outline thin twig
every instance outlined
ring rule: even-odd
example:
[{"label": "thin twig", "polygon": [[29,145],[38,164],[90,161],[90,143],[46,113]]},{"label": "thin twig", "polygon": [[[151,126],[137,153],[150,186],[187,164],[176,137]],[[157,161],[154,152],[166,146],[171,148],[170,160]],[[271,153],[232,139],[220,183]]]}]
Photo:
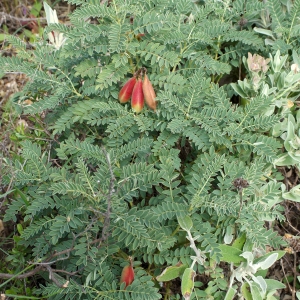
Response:
[{"label": "thin twig", "polygon": [[285,212],[286,220],[291,228],[292,228],[297,235],[300,233],[300,231],[291,224],[289,217],[289,213],[287,203],[288,200],[285,200],[284,204],[285,208]]},{"label": "thin twig", "polygon": [[30,271],[20,275],[9,274],[5,273],[0,273],[0,278],[7,279],[9,279],[13,277],[16,279],[22,279],[30,277],[36,274],[43,269],[43,266],[37,266],[36,268]]},{"label": "thin twig", "polygon": [[32,21],[43,21],[47,19],[45,17],[35,18],[21,18],[13,16],[4,12],[0,12],[0,18],[6,18],[14,20],[21,22]]},{"label": "thin twig", "polygon": [[280,261],[280,262],[284,276],[286,281],[288,285],[288,287],[291,293],[292,293],[292,289],[290,285],[284,269],[283,262],[281,258]]},{"label": "thin twig", "polygon": [[294,252],[294,262],[293,271],[294,275],[293,282],[292,299],[292,300],[296,300],[296,281],[297,275],[296,277],[297,267],[297,256],[295,250]]},{"label": "thin twig", "polygon": [[48,135],[50,139],[55,141],[56,143],[60,144],[60,141],[56,139],[56,137],[51,134],[46,127],[44,122],[39,118],[35,117],[35,121],[40,124],[43,129],[44,132]]},{"label": "thin twig", "polygon": [[70,276],[78,276],[80,275],[76,275],[83,270],[85,269],[83,268],[80,269],[74,272],[69,272],[64,270],[56,269],[52,269],[52,272],[58,273],[62,273],[66,274]]},{"label": "thin twig", "polygon": [[45,266],[47,270],[49,273],[49,279],[54,282],[57,286],[61,288],[65,287],[65,284],[61,284],[55,277],[53,273],[54,273],[52,268],[49,266],[47,265]]}]

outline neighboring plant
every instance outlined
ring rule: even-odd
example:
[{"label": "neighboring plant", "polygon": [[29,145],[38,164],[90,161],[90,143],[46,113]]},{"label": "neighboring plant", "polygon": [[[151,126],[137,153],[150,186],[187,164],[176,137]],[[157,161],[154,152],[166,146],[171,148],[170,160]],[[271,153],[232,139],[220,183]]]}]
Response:
[{"label": "neighboring plant", "polygon": [[[297,166],[298,170],[300,167],[300,111],[295,107],[298,102],[300,86],[300,60],[296,51],[293,49],[293,58],[295,63],[290,66],[289,73],[286,68],[287,55],[281,57],[278,50],[275,56],[270,55],[270,58],[266,60],[257,55],[252,56],[249,52],[247,62],[245,56],[243,59],[245,66],[248,70],[250,75],[250,80],[245,79],[236,83],[231,84],[234,89],[241,97],[243,103],[249,103],[253,97],[257,97],[261,95],[268,97],[273,97],[273,102],[269,107],[268,111],[266,111],[266,115],[270,115],[275,113],[282,116],[281,120],[273,128],[271,134],[275,137],[281,138],[285,151],[277,156],[277,158],[272,163],[277,166]],[[285,192],[286,187],[282,184],[283,197],[290,200],[300,202],[300,185],[295,186],[290,192]]]},{"label": "neighboring plant", "polygon": [[[234,288],[235,279],[239,282],[244,283],[238,288],[240,289],[239,293],[246,299],[276,299],[273,295],[277,289],[285,288],[284,284],[276,280],[264,279],[261,275],[255,276],[259,269],[263,270],[267,270],[276,260],[281,258],[286,253],[283,251],[271,252],[255,259],[253,253],[248,251],[242,252],[243,247],[249,247],[249,245],[245,244],[245,235],[244,235],[235,240],[232,246],[224,245],[219,245],[222,252],[222,261],[230,263],[232,267],[229,287],[224,298],[226,300],[232,300],[238,292],[237,288]],[[183,297],[187,300],[191,299],[191,295],[194,288],[194,281],[196,273],[193,269],[196,263],[203,266],[207,269],[208,265],[205,266],[206,254],[196,247],[195,242],[198,237],[192,238],[191,230],[193,227],[193,223],[190,217],[186,216],[182,218],[178,218],[178,221],[182,229],[183,229],[188,233],[187,238],[190,242],[190,246],[197,256],[191,256],[192,262],[191,266],[189,268],[185,265],[179,264],[175,266],[166,268],[161,275],[157,277],[157,281],[169,281],[181,275],[182,275],[182,279],[181,288]],[[238,266],[234,270],[233,266]]]},{"label": "neighboring plant", "polygon": [[[172,279],[182,276],[181,292],[186,299],[233,299],[235,294],[241,293],[245,299],[272,299],[275,290],[284,287],[278,282],[269,281],[262,273],[283,254],[276,250],[286,243],[268,225],[284,219],[281,203],[289,192],[281,189],[282,176],[276,169],[284,154],[296,159],[298,120],[295,104],[299,95],[296,55],[281,56],[279,52],[270,56],[262,38],[252,29],[265,9],[265,2],[253,0],[226,1],[154,0],[120,0],[104,1],[68,0],[77,7],[70,17],[72,26],[59,24],[52,9],[45,6],[53,21],[45,30],[44,37],[28,50],[24,42],[12,36],[8,39],[18,50],[17,57],[8,58],[0,57],[0,63],[5,72],[24,72],[30,78],[24,90],[12,99],[19,111],[39,118],[42,113],[51,141],[46,144],[29,140],[21,141],[21,155],[7,162],[13,166],[14,173],[4,177],[6,183],[12,182],[14,193],[5,215],[5,221],[22,222],[22,229],[9,258],[15,262],[19,259],[16,249],[26,249],[26,262],[17,266],[6,287],[13,281],[36,275],[37,288],[34,293],[48,299],[162,299],[180,299],[180,291]],[[121,88],[140,70],[147,70],[148,89],[144,89],[139,81],[138,98],[133,90],[137,82],[131,83],[132,90],[120,95]],[[155,102],[155,107],[144,106],[137,115],[127,102],[129,93],[133,99],[140,99],[142,95]],[[282,119],[291,123],[289,133],[281,125]],[[279,0],[271,0],[268,5],[280,5]],[[299,1],[295,1],[293,9],[300,10]],[[275,250],[266,254],[267,245]],[[293,28],[295,21],[284,25]]]}]

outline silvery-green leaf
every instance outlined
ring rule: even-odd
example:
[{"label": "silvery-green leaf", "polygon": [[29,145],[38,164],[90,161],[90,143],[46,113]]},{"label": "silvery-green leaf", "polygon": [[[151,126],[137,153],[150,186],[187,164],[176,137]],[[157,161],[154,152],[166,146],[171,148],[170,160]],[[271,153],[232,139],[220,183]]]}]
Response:
[{"label": "silvery-green leaf", "polygon": [[193,224],[192,219],[188,216],[187,215],[183,217],[178,217],[178,222],[181,228],[185,230],[186,231],[190,231],[193,226]]},{"label": "silvery-green leaf", "polygon": [[274,125],[272,129],[272,136],[277,137],[279,137],[282,133],[284,129],[283,130],[282,123],[278,123]]},{"label": "silvery-green leaf", "polygon": [[298,55],[295,49],[293,49],[292,54],[293,60],[299,67],[300,65],[300,60]]},{"label": "silvery-green leaf", "polygon": [[258,300],[263,300],[262,296],[261,296],[258,286],[252,283],[250,285],[251,294],[253,298],[253,299]]},{"label": "silvery-green leaf", "polygon": [[251,277],[255,283],[256,282],[259,285],[263,293],[264,296],[266,293],[267,285],[263,277],[261,276],[256,276],[258,277],[252,276]]},{"label": "silvery-green leaf", "polygon": [[274,41],[268,38],[266,38],[265,41],[265,45],[273,45],[274,43]]},{"label": "silvery-green leaf", "polygon": [[275,37],[273,36],[273,32],[270,30],[265,29],[261,28],[254,27],[253,31],[254,30],[256,32],[272,37],[275,41]]},{"label": "silvery-green leaf", "polygon": [[263,84],[263,87],[261,91],[261,94],[267,96],[269,95],[269,90],[270,92],[269,87],[269,85],[267,84]]},{"label": "silvery-green leaf", "polygon": [[287,286],[286,285],[279,281],[272,279],[265,279],[265,281],[267,285],[267,290],[270,291],[279,289],[283,289]]},{"label": "silvery-green leaf", "polygon": [[278,253],[274,253],[269,256],[263,261],[258,263],[259,267],[263,270],[267,269],[274,264],[274,263],[277,259],[278,257]]},{"label": "silvery-green leaf", "polygon": [[252,263],[254,258],[252,253],[247,251],[248,252],[245,252],[243,253],[239,255],[243,257],[247,260],[248,263]]},{"label": "silvery-green leaf", "polygon": [[286,199],[297,202],[300,202],[300,185],[297,185],[288,192],[282,194],[283,198]]},{"label": "silvery-green leaf", "polygon": [[189,300],[194,287],[194,278],[196,274],[194,270],[191,268],[186,268],[183,274],[182,278],[181,287],[181,291],[183,296],[185,300]]},{"label": "silvery-green leaf", "polygon": [[44,6],[47,22],[48,25],[52,23],[59,23],[57,15],[56,10],[52,10],[52,9],[44,0]]},{"label": "silvery-green leaf", "polygon": [[288,55],[286,55],[282,57],[280,57],[280,52],[278,49],[275,55],[273,60],[274,66],[274,72],[280,72],[286,61],[288,57]]},{"label": "silvery-green leaf", "polygon": [[285,80],[286,86],[290,86],[294,84],[296,82],[300,80],[300,73],[295,74],[291,71],[285,78]]},{"label": "silvery-green leaf", "polygon": [[280,154],[273,162],[275,166],[291,166],[296,164],[298,163],[300,163],[288,154],[290,153],[282,153],[284,154]]},{"label": "silvery-green leaf", "polygon": [[291,146],[292,146],[290,143],[291,140],[295,139],[295,130],[294,125],[292,121],[290,121],[290,117],[288,121],[287,132],[287,136],[285,141],[284,144],[286,150],[289,151],[291,150]]},{"label": "silvery-green leaf", "polygon": [[232,242],[233,238],[233,230],[232,226],[227,226],[226,229],[226,233],[224,237],[224,243],[226,244],[230,244]]},{"label": "silvery-green leaf", "polygon": [[206,258],[207,257],[202,256],[204,257],[202,258],[194,256],[191,256],[191,259],[195,261],[200,265],[203,265]]},{"label": "silvery-green leaf", "polygon": [[227,292],[225,297],[224,300],[232,300],[234,297],[237,291],[231,287],[230,287]]},{"label": "silvery-green leaf", "polygon": [[[232,83],[230,84],[235,91],[238,95],[244,98],[247,98],[247,94],[243,89],[240,84],[234,83]],[[237,82],[240,83],[240,81]]]}]

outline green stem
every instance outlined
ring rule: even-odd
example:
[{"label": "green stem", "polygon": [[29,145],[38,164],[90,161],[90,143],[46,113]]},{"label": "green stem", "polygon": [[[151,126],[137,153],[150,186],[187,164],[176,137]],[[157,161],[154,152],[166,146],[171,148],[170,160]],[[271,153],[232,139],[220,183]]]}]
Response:
[{"label": "green stem", "polygon": [[288,92],[290,91],[299,85],[299,84],[298,80],[295,84],[290,87],[286,89],[280,94],[276,97],[275,97],[273,101],[275,101],[279,99]]},{"label": "green stem", "polygon": [[78,93],[73,84],[71,79],[60,69],[56,67],[54,67],[55,69],[59,71],[67,78],[70,83],[72,87],[73,92],[78,96],[81,97],[83,96],[79,93]]},{"label": "green stem", "polygon": [[[217,49],[215,53],[215,59],[217,62],[218,58],[218,55],[221,44],[220,39],[221,41],[221,35],[219,35],[218,38],[217,45]],[[229,2],[231,1],[227,1],[227,3],[225,5],[222,17],[221,16],[221,21],[223,24],[224,20],[224,16],[228,7],[229,7]],[[215,79],[215,75],[213,75],[212,80],[213,83]]]},{"label": "green stem", "polygon": [[180,227],[179,225],[178,225],[175,230],[171,233],[171,236],[173,236],[179,231]]},{"label": "green stem", "polygon": [[166,292],[164,298],[164,300],[166,300],[170,299],[171,289],[170,288],[170,284],[171,283],[167,282],[165,288],[166,286]]},{"label": "green stem", "polygon": [[41,299],[45,299],[45,297],[39,297],[29,296],[19,295],[9,294],[5,294],[5,296],[18,299],[18,298],[23,299],[34,299],[32,300]]}]

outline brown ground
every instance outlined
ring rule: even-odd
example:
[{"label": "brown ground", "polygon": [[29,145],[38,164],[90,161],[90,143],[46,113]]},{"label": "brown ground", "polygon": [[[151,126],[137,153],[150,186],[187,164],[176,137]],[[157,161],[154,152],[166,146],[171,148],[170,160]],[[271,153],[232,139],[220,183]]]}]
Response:
[{"label": "brown ground", "polygon": [[[289,201],[285,201],[284,204],[286,221],[280,224],[275,224],[275,228],[281,236],[284,236],[286,240],[290,245],[288,252],[282,259],[269,270],[268,278],[273,278],[283,282],[288,281],[287,288],[276,295],[285,300],[291,299],[293,300],[297,299],[295,295],[295,289],[297,280],[296,276],[300,276],[299,266],[300,268],[300,203],[296,203]],[[1,175],[4,171],[2,167],[2,158],[11,156],[12,152],[17,150],[10,138],[11,134],[24,117],[16,117],[11,108],[9,108],[8,101],[11,96],[22,89],[27,79],[23,74],[7,74],[0,79],[0,178],[0,194],[6,191],[9,187],[1,185]],[[35,0],[26,0],[22,1],[18,0],[2,0],[0,3],[0,33],[19,34],[22,30],[22,26],[21,22],[27,22],[27,30],[34,31],[35,23],[31,21],[28,12]],[[282,168],[280,170],[284,176],[284,182],[288,190],[300,183],[299,176],[299,171],[295,168],[290,169]],[[14,225],[3,224],[0,218],[0,241],[8,237],[14,229]],[[71,8],[65,4],[59,3],[56,7],[60,19],[66,16]],[[0,55],[5,56],[9,56],[14,55],[13,50],[0,40]],[[1,216],[4,213],[3,200],[1,199],[0,208]],[[41,17],[40,21],[42,25],[45,21]]]}]

